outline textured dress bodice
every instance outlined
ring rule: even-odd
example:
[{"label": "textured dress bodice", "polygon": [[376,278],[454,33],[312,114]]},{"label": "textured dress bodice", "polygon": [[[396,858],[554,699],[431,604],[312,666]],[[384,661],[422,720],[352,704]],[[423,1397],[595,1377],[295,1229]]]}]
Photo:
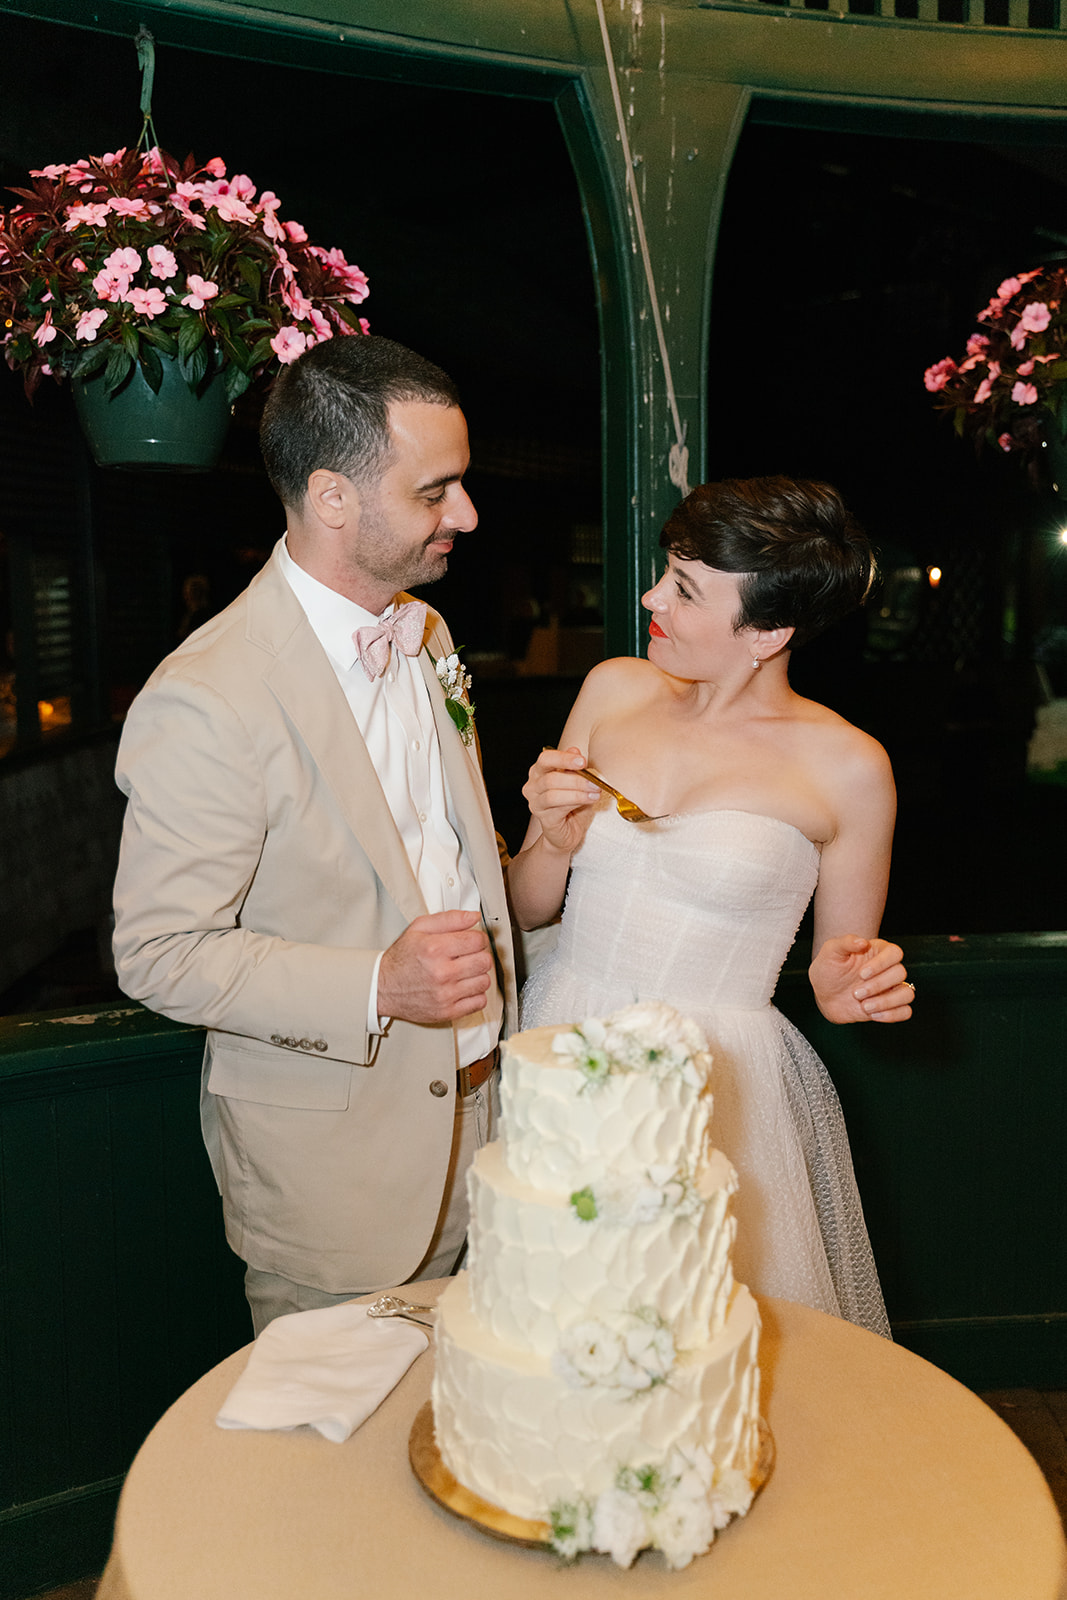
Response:
[{"label": "textured dress bodice", "polygon": [[598,812],[575,859],[557,958],[590,985],[607,980],[614,989],[632,986],[632,999],[659,999],[671,992],[671,1003],[684,1012],[688,1005],[757,1009],[769,1004],[784,961],[818,880],[819,850],[801,832],[777,819],[731,809],[679,815],[638,825],[623,821],[612,806]]},{"label": "textured dress bodice", "polygon": [[821,1061],[771,1002],[778,976],[818,880],[820,850],[800,832],[780,819],[737,810],[693,812],[632,825],[607,804],[599,809],[573,861],[558,945],[530,978],[523,995],[522,1024],[574,1023],[639,1000],[661,1000],[702,1023],[712,1050],[713,1139],[739,1169],[737,1277],[759,1292],[794,1299],[884,1333],[889,1330],[863,1219],[838,1097]]}]

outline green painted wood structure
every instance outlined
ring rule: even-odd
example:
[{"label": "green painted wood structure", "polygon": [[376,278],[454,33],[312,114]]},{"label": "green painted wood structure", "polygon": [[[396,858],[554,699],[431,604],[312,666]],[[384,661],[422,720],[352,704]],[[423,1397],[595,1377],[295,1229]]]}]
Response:
[{"label": "green painted wood structure", "polygon": [[[197,1126],[201,1033],[134,1007],[0,1019],[0,1508],[0,1600],[20,1600],[36,1588],[74,1578],[103,1565],[123,1473],[155,1419],[198,1375],[250,1337],[239,1264],[224,1244],[219,1204]],[[1067,1200],[1067,1097],[1061,1057],[1067,1028],[1067,934],[912,940],[908,960],[923,1001],[909,1027],[832,1028],[814,1013],[802,968],[784,973],[778,998],[823,1054],[843,1098],[870,1230],[896,1337],[973,1388],[1067,1386]]]}]

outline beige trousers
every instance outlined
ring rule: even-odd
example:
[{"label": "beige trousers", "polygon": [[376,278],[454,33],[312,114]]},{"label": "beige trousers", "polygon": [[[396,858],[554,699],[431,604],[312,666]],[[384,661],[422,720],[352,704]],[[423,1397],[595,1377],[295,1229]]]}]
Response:
[{"label": "beige trousers", "polygon": [[[476,1152],[494,1137],[499,1109],[498,1073],[485,1084],[463,1098],[457,1097],[452,1151],[438,1222],[422,1262],[407,1283],[448,1276],[456,1269],[465,1244],[469,1214],[465,1175]],[[256,1337],[276,1317],[290,1313],[335,1306],[372,1291],[357,1285],[341,1293],[332,1293],[292,1281],[280,1275],[247,1266],[244,1285]]]}]

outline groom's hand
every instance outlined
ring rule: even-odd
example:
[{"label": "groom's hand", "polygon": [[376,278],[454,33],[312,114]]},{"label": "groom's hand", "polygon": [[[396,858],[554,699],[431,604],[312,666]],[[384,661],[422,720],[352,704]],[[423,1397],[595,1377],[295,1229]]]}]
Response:
[{"label": "groom's hand", "polygon": [[455,1020],[482,1009],[488,1000],[493,961],[489,942],[477,911],[448,911],[423,915],[414,920],[396,942],[385,950],[379,969],[377,1001],[379,1015],[421,1024],[435,1024]]}]

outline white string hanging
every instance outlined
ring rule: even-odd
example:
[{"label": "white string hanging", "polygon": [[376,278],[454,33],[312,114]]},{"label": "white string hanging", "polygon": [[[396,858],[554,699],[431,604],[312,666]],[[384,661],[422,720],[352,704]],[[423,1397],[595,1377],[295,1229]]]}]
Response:
[{"label": "white string hanging", "polygon": [[636,233],[644,269],[654,325],[658,342],[668,400],[675,432],[675,441],[669,449],[668,466],[670,480],[684,497],[689,493],[686,429],[681,421],[674,388],[668,351],[659,308],[658,297],[644,225],[642,207],[625,122],[624,114],[606,21],[603,0],[595,0],[627,177],[627,185],[633,208]]}]

